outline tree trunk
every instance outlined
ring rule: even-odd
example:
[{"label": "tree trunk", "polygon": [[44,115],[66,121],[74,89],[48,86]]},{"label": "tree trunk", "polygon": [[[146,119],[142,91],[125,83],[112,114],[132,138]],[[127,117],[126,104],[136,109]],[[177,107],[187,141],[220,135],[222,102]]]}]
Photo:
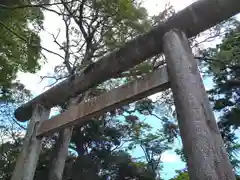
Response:
[{"label": "tree trunk", "polygon": [[176,30],[172,30],[164,35],[164,52],[166,57],[171,88],[172,88],[177,114],[178,121],[185,154],[187,158],[187,162],[189,171],[190,179],[195,180],[234,180],[235,178],[232,167],[230,163],[213,113],[197,66],[197,63],[193,56],[186,36],[183,32]]},{"label": "tree trunk", "polygon": [[[49,170],[48,179],[51,180],[62,180],[62,178],[64,170],[66,160],[68,156],[68,149],[71,139],[72,135],[73,127],[69,127],[71,128],[66,128],[59,132],[59,135],[55,145],[54,146],[52,154],[51,164]],[[70,100],[67,109],[71,107],[72,106],[76,105],[78,98],[73,98],[75,99]]]},{"label": "tree trunk", "polygon": [[51,164],[49,170],[49,175],[48,179],[51,180],[62,180],[63,173],[65,165],[65,162],[67,158],[68,154],[68,149],[72,134],[72,128],[67,128],[59,132],[59,136],[54,147],[53,152],[53,157],[51,160]]},{"label": "tree trunk", "polygon": [[38,160],[42,147],[41,142],[42,144],[42,140],[38,138],[37,140],[36,135],[36,133],[43,121],[48,119],[50,112],[50,110],[43,107],[39,105],[37,105],[34,110],[33,115],[28,126],[28,127],[23,144],[23,146],[20,154],[17,160],[16,164],[11,180],[32,180],[34,176]]}]

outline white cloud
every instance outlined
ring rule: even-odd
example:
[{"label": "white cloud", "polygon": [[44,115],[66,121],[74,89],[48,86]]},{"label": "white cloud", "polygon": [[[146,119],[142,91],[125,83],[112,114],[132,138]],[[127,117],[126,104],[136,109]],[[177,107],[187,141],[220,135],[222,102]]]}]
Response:
[{"label": "white cloud", "polygon": [[161,161],[166,163],[167,162],[168,163],[172,163],[179,162],[182,160],[180,158],[175,152],[171,151],[167,151],[163,153],[161,159]]}]

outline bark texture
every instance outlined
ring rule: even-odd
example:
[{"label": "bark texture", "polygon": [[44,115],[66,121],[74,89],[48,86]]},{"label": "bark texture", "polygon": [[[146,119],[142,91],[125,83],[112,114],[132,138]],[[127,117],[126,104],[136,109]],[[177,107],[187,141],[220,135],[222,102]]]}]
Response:
[{"label": "bark texture", "polygon": [[194,58],[192,53],[186,35],[181,31],[177,30],[173,30],[165,34],[164,39],[164,52],[166,57],[170,84],[173,92],[179,125],[181,135],[185,154],[186,155],[190,178],[192,180],[234,180],[235,178],[232,167],[229,160],[213,113],[198,69],[196,60]]},{"label": "bark texture", "polygon": [[[66,160],[68,156],[68,148],[71,140],[73,129],[73,128],[71,125],[70,127],[63,129],[59,132],[59,135],[57,140],[55,144],[53,149],[52,154],[49,171],[48,175],[48,179],[51,180],[62,180],[63,176],[64,169]],[[78,100],[78,98],[75,98],[70,100],[67,109],[72,108],[70,107],[75,106]]]},{"label": "bark texture", "polygon": [[49,175],[48,179],[51,180],[62,180],[63,173],[65,165],[65,162],[68,156],[68,149],[72,134],[72,128],[65,128],[65,129],[59,132],[59,136],[54,147],[53,152],[53,159],[51,159],[51,164],[49,170]]},{"label": "bark texture", "polygon": [[174,28],[178,28],[187,33],[187,37],[192,37],[240,12],[240,0],[199,0],[183,10],[179,12],[165,22],[157,26],[147,33],[136,38],[128,42],[121,48],[111,53],[107,56],[102,58],[97,62],[93,64],[85,71],[84,76],[68,79],[53,87],[16,110],[15,117],[20,121],[27,121],[31,116],[33,104],[43,104],[47,107],[52,107],[60,103],[68,101],[68,99],[87,90],[112,77],[131,68],[149,58],[162,52],[162,40],[165,33]]},{"label": "bark texture", "polygon": [[50,111],[50,110],[43,107],[44,106],[37,105],[34,110],[33,115],[28,126],[23,145],[21,152],[17,160],[13,174],[11,180],[33,180],[38,160],[42,145],[41,144],[42,140],[40,138],[36,138],[36,133],[38,129],[44,120],[48,119]]}]

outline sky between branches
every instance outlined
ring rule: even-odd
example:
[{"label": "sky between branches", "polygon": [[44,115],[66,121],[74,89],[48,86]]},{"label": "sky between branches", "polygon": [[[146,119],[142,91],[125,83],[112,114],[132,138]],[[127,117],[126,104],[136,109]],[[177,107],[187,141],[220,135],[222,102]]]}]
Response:
[{"label": "sky between branches", "polygon": [[[46,57],[48,62],[42,66],[42,68],[39,72],[35,74],[25,73],[19,73],[18,78],[22,83],[26,85],[26,88],[31,90],[34,95],[35,96],[40,94],[44,91],[48,89],[46,87],[50,82],[46,79],[39,83],[41,80],[40,76],[48,75],[53,72],[54,67],[59,64],[63,62],[62,61],[61,59],[55,55],[45,52],[43,52]],[[61,19],[55,14],[51,12],[47,12],[46,11],[45,16],[44,26],[47,32],[41,32],[40,36],[42,41],[42,46],[55,52],[58,52],[59,48],[53,41],[53,40],[52,36],[48,33],[56,33],[57,35],[57,29],[63,27],[63,23]],[[164,9],[165,5],[168,1],[169,0],[161,0],[159,3],[159,0],[142,0],[145,7],[148,11],[150,16],[155,15],[159,13]],[[170,0],[170,2],[174,7],[176,11],[178,11],[186,7],[196,0]]]}]

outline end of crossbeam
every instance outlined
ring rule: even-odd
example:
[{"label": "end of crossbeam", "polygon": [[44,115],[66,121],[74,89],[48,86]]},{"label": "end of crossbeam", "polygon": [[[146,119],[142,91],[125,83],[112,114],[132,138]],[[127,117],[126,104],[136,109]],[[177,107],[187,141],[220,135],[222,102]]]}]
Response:
[{"label": "end of crossbeam", "polygon": [[162,52],[162,40],[165,33],[174,28],[180,29],[185,32],[188,38],[192,37],[237,14],[240,12],[240,0],[199,0],[188,7],[177,13],[165,22],[160,24],[151,30],[146,34],[138,37],[128,42],[124,46],[105,57],[103,57],[95,63],[91,72],[86,72],[83,79],[80,77],[76,78],[70,91],[69,88],[69,81],[67,80],[60,83],[27,103],[16,110],[15,115],[16,119],[20,121],[26,121],[31,117],[33,104],[41,104],[50,108],[62,101],[67,100],[76,93],[81,93],[92,87],[105,81],[113,77],[117,74],[125,71],[144,61],[144,60]]},{"label": "end of crossbeam", "polygon": [[22,106],[18,108],[17,108],[14,113],[15,118],[19,121],[21,122],[25,122],[29,120],[32,116],[33,110],[32,106],[28,106],[24,107],[26,106]]}]

